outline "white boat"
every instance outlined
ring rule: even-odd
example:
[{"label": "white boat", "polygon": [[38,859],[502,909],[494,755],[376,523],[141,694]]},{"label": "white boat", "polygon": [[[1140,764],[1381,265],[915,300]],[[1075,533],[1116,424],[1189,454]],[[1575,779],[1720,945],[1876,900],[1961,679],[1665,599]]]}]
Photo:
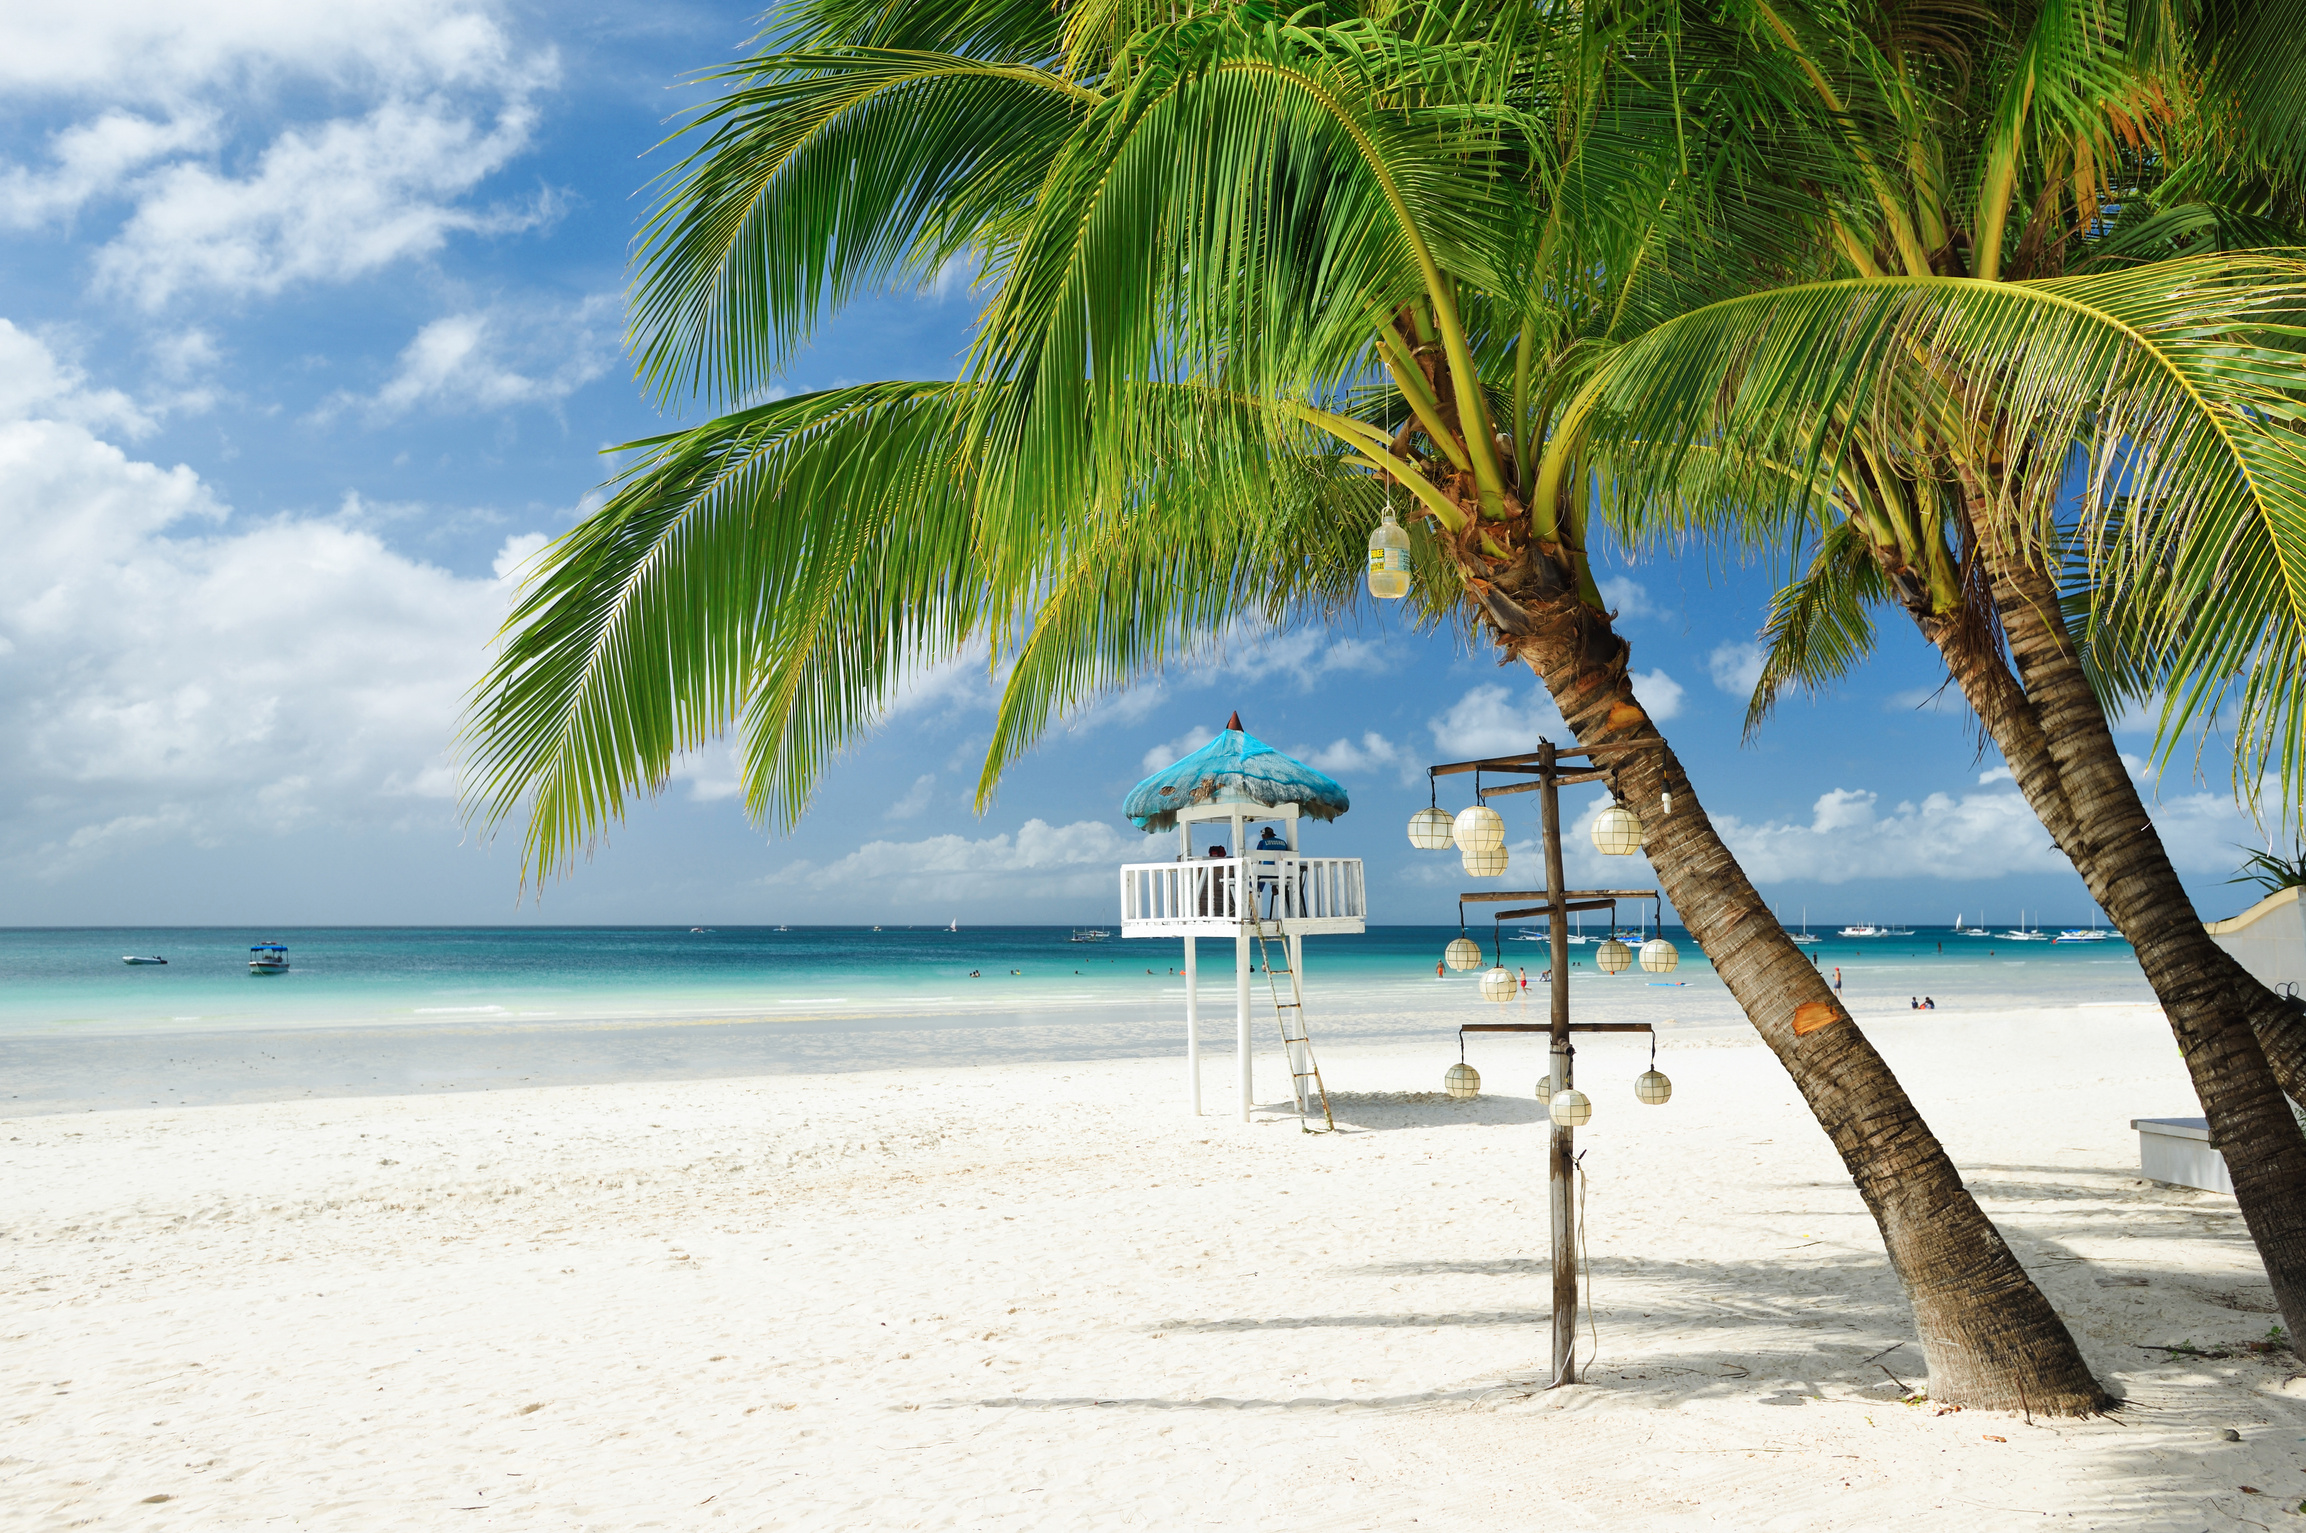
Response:
[{"label": "white boat", "polygon": [[2025,925],[2025,912],[2021,909],[2021,927],[2000,934],[2003,939],[2014,941],[2042,941],[2051,940],[2048,935]]},{"label": "white boat", "polygon": [[286,972],[290,967],[285,946],[275,943],[251,945],[248,966],[252,974],[274,974]]},{"label": "white boat", "polygon": [[958,928],[957,917],[951,921],[946,929],[949,933],[958,934]]},{"label": "white boat", "polygon": [[1798,933],[1789,933],[1789,939],[1797,945],[1814,945],[1822,939],[1809,933],[1807,928],[1806,907],[1803,907],[1802,930]]},{"label": "white boat", "polygon": [[133,966],[150,965],[165,965],[169,962],[165,957],[155,956],[146,956],[124,955],[121,960],[124,964]]},{"label": "white boat", "polygon": [[1074,929],[1069,939],[1073,943],[1085,943],[1102,942],[1110,936],[1109,932],[1102,928]]},{"label": "white boat", "polygon": [[1843,927],[1838,934],[1845,937],[1875,937],[1888,935],[1887,929],[1872,925],[1861,924]]},{"label": "white boat", "polygon": [[1958,913],[1953,929],[1953,934],[1957,936],[1980,937],[1991,937],[1991,931],[1982,925],[1973,927],[1964,925],[1962,913]]}]

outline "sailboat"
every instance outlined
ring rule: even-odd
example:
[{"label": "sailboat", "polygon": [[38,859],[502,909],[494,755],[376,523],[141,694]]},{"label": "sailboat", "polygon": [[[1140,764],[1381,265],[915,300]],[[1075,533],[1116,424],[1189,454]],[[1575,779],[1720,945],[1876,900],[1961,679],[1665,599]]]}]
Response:
[{"label": "sailboat", "polygon": [[949,933],[958,934],[958,928],[957,917],[951,921],[946,929]]},{"label": "sailboat", "polygon": [[1991,931],[1983,925],[1973,927],[1963,925],[1963,915],[1958,912],[1953,930],[1955,936],[1984,937],[1991,937]]},{"label": "sailboat", "polygon": [[1799,934],[1790,934],[1790,940],[1799,945],[1813,945],[1821,940],[1808,932],[1806,910],[1806,905],[1802,910],[1802,928]]},{"label": "sailboat", "polygon": [[2026,925],[2025,913],[2022,908],[2020,928],[2003,932],[2001,936],[2006,940],[2019,941],[2030,941],[2051,940],[2047,935]]}]

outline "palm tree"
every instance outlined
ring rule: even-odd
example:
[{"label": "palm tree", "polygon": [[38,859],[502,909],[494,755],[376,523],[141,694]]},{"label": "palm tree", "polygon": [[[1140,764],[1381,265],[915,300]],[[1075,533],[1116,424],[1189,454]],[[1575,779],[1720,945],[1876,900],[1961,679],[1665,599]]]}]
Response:
[{"label": "palm tree", "polygon": [[2220,248],[2295,230],[2297,190],[2270,197],[2239,87],[2177,108],[2186,87],[2219,80],[2210,21],[2148,49],[2122,31],[2125,6],[2040,4],[1941,13],[1919,28],[1908,8],[1863,8],[1830,33],[1812,17],[1763,15],[1829,111],[1866,195],[1820,198],[1840,269],[1677,316],[1607,359],[1578,400],[1588,452],[1605,455],[1628,528],[1709,525],[1765,541],[1806,530],[1807,569],[1777,597],[1749,725],[1789,686],[1817,686],[1844,673],[1873,641],[1869,607],[1900,606],[1938,652],[2044,825],[2135,951],[2170,1020],[2288,1323],[2306,1322],[2306,1149],[2280,1088],[2306,1096],[2306,1026],[2210,941],[2153,830],[2100,701],[2175,687],[2165,724],[2197,715],[2241,677],[2243,733],[2299,759],[2306,603],[2295,583],[2306,494],[2296,337],[2306,312],[2306,261]]},{"label": "palm tree", "polygon": [[733,727],[744,738],[749,806],[771,820],[798,816],[828,755],[866,729],[904,668],[987,646],[1008,673],[979,797],[1058,714],[1249,619],[1331,615],[1356,600],[1364,539],[1388,496],[1418,516],[1417,591],[1429,618],[1470,622],[1541,677],[1582,746],[1654,745],[1610,755],[1617,795],[1642,806],[1659,881],[1844,1158],[1914,1306],[1938,1400],[2083,1413],[2106,1401],[2066,1331],[1967,1190],[1894,1076],[1745,878],[1630,685],[1629,650],[1600,598],[1587,551],[1587,506],[1563,461],[1537,468],[1579,382],[1626,336],[1803,256],[1807,192],[1777,194],[1758,157],[1803,152],[1787,121],[1815,111],[1796,74],[1751,49],[1743,25],[1699,9],[1605,25],[1538,7],[1330,6],[1283,21],[1255,7],[1188,14],[1122,0],[1070,9],[987,0],[881,8],[825,0],[780,14],[774,46],[718,77],[728,85],[641,240],[636,310],[642,370],[664,394],[743,402],[767,385],[828,307],[872,285],[974,259],[993,290],[963,381],[879,384],[754,405],[644,445],[613,499],[543,560],[472,712],[473,800],[484,822],[526,809],[528,870],[559,870],[685,751]]}]

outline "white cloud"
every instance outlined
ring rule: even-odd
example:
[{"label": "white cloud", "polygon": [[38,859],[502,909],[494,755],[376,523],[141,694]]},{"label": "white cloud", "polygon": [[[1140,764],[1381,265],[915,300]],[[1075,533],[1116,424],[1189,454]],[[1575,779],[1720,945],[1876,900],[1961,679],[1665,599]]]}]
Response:
[{"label": "white cloud", "polygon": [[1661,668],[1644,673],[1635,673],[1628,677],[1634,696],[1653,721],[1661,723],[1672,719],[1680,713],[1686,690]]},{"label": "white cloud", "polygon": [[1614,576],[1598,580],[1597,585],[1605,606],[1616,613],[1620,620],[1654,616],[1658,612],[1647,596],[1645,588],[1628,577]]},{"label": "white cloud", "polygon": [[341,88],[367,81],[477,81],[508,66],[512,47],[486,6],[463,0],[246,0],[74,0],[0,6],[0,95],[22,100],[74,100],[90,96],[164,103],[222,87],[250,91],[296,75]]},{"label": "white cloud", "polygon": [[[603,294],[557,312],[475,311],[446,316],[426,324],[401,352],[392,378],[366,404],[372,417],[392,418],[415,408],[499,410],[519,405],[556,403],[607,371],[616,353],[621,307],[616,296]],[[323,410],[324,415],[355,401],[352,395],[339,395]]]},{"label": "white cloud", "polygon": [[1716,647],[1708,657],[1709,672],[1716,688],[1740,699],[1749,699],[1761,680],[1763,656],[1759,646],[1752,643],[1725,643]]},{"label": "white cloud", "polygon": [[4,319],[0,319],[0,421],[17,421],[37,417],[97,429],[114,427],[133,437],[153,429],[154,421],[130,396],[116,389],[89,389],[84,374],[58,358],[48,344]]},{"label": "white cloud", "polygon": [[2003,782],[2014,782],[2014,772],[2005,766],[1992,769],[1980,774],[1977,781],[1980,786],[1988,786]]},{"label": "white cloud", "polygon": [[552,542],[550,535],[540,532],[510,535],[500,548],[492,563],[493,574],[501,581],[515,578],[525,571],[531,560]]},{"label": "white cloud", "polygon": [[1142,774],[1149,775],[1171,765],[1185,756],[1207,744],[1216,737],[1217,730],[1206,726],[1195,726],[1172,741],[1150,747],[1141,760]]},{"label": "white cloud", "polygon": [[884,817],[891,820],[899,820],[917,817],[930,805],[936,780],[934,773],[919,775],[907,792],[889,806]]},{"label": "white cloud", "polygon": [[130,174],[157,160],[183,151],[213,147],[218,127],[213,113],[194,111],[172,118],[156,119],[114,111],[58,131],[50,140],[51,167],[38,170],[20,165],[0,166],[0,224],[29,229],[75,214],[86,202],[119,186]]},{"label": "white cloud", "polygon": [[1494,682],[1471,688],[1445,711],[1427,721],[1438,753],[1444,759],[1463,759],[1520,753],[1535,750],[1541,734],[1566,743],[1570,735],[1560,714],[1542,688],[1531,688],[1518,694]]},{"label": "white cloud", "polygon": [[1809,880],[1831,884],[1876,877],[1982,879],[2017,873],[2054,873],[2071,869],[2017,793],[1933,793],[1918,803],[1903,801],[1885,814],[1872,790],[1835,789],[1817,798],[1808,824],[1785,822],[1746,823],[1734,816],[1715,816],[1716,827],[1750,878],[1764,884],[1780,880]]},{"label": "white cloud", "polygon": [[958,917],[977,923],[1016,909],[1021,901],[1102,895],[1111,898],[1116,866],[1145,851],[1147,839],[1099,821],[1083,821],[1057,828],[1035,817],[1014,832],[973,839],[950,833],[912,842],[873,841],[826,867],[787,869],[786,878],[798,871],[810,887],[915,904],[925,900],[956,903]]},{"label": "white cloud", "polygon": [[531,197],[523,205],[475,209],[460,200],[527,148],[536,114],[518,92],[490,114],[437,97],[386,101],[362,117],[284,130],[245,177],[222,174],[204,163],[180,161],[155,171],[138,184],[136,211],[94,261],[99,286],[156,309],[181,290],[204,289],[231,295],[271,295],[300,282],[348,280],[438,250],[454,232],[514,233],[548,220],[557,210],[550,196]]},{"label": "white cloud", "polygon": [[0,810],[0,860],[54,874],[73,861],[156,840],[262,836],[304,820],[404,822],[418,800],[429,823],[451,824],[450,735],[506,602],[499,581],[465,579],[394,553],[372,534],[328,520],[234,518],[190,469],[135,461],[75,421],[22,413],[0,426],[0,653],[0,775],[13,789]]},{"label": "white cloud", "polygon": [[1422,771],[1411,764],[1408,751],[1375,731],[1367,731],[1358,741],[1341,738],[1320,749],[1294,748],[1289,752],[1319,770],[1332,776],[1371,772],[1390,767],[1412,767],[1409,775],[1422,776]]}]

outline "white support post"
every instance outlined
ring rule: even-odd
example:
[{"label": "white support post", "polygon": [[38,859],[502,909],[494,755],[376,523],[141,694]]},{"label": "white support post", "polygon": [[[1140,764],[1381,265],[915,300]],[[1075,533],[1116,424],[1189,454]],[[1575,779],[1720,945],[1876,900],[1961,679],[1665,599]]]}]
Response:
[{"label": "white support post", "polygon": [[1243,1123],[1250,1122],[1253,1100],[1250,1006],[1250,934],[1245,924],[1237,928],[1236,957],[1238,1116]]},{"label": "white support post", "polygon": [[1191,1110],[1195,1117],[1202,1115],[1202,1083],[1198,1044],[1197,940],[1193,935],[1183,937],[1186,999],[1187,1058],[1190,1081]]}]

